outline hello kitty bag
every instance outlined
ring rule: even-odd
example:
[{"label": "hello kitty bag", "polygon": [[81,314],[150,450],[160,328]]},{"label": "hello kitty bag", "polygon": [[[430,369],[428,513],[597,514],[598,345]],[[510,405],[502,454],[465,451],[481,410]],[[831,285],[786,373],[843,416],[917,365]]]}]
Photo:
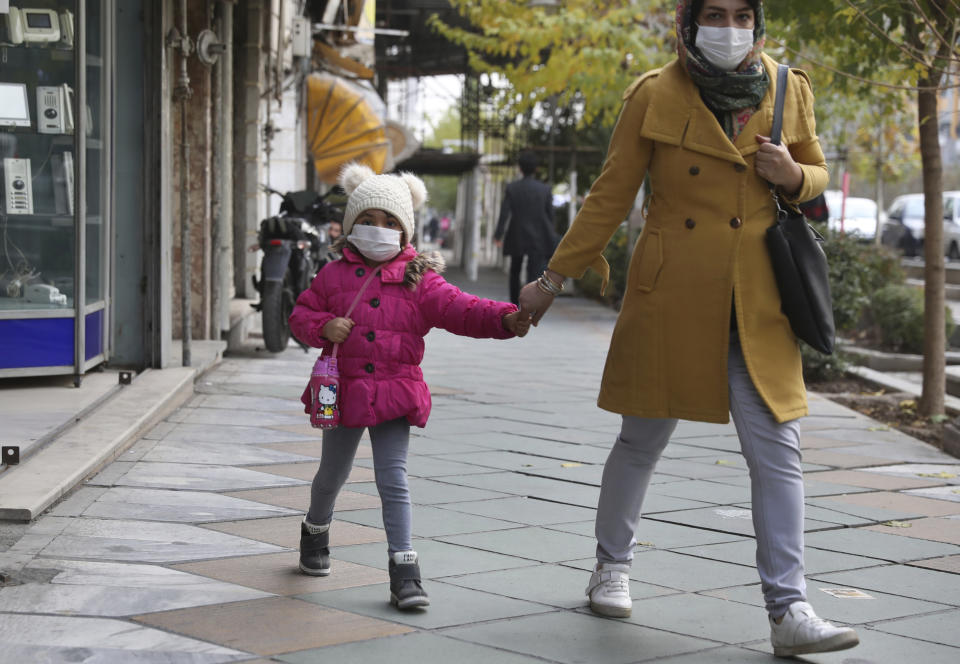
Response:
[{"label": "hello kitty bag", "polygon": [[[340,420],[340,402],[339,395],[340,389],[339,374],[337,362],[337,353],[340,344],[334,344],[329,356],[322,355],[315,361],[308,386],[309,396],[310,421],[313,428],[332,429],[338,427]],[[372,270],[370,275],[361,286],[354,299],[344,316],[349,317],[366,288],[378,271]]]}]

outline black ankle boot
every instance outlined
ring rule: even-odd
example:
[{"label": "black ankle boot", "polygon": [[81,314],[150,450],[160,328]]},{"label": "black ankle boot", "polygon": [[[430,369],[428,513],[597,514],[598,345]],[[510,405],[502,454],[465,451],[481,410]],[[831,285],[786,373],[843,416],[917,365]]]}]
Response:
[{"label": "black ankle boot", "polygon": [[390,603],[402,610],[429,606],[429,600],[422,586],[417,553],[412,551],[396,552],[390,559],[388,568],[390,579]]},{"label": "black ankle boot", "polygon": [[329,524],[321,526],[324,530],[318,533],[311,534],[311,529],[316,530],[317,526],[308,526],[305,520],[301,525],[300,551],[299,568],[303,573],[314,576],[325,576],[330,574],[329,543]]}]

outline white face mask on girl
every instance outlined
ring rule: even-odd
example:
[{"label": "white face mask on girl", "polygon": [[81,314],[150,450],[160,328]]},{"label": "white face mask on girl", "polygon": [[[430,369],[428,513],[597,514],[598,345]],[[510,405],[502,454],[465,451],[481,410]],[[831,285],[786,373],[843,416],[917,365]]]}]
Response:
[{"label": "white face mask on girl", "polygon": [[376,262],[382,262],[392,259],[400,253],[401,231],[373,226],[354,224],[348,239],[364,257]]},{"label": "white face mask on girl", "polygon": [[754,30],[741,28],[698,26],[695,45],[709,62],[722,71],[734,71],[743,61],[754,47]]}]

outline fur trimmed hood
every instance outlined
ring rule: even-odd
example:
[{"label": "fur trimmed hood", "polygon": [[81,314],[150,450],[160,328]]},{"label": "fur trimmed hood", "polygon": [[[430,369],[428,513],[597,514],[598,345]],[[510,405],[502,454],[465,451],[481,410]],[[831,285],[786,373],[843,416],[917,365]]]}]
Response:
[{"label": "fur trimmed hood", "polygon": [[[404,270],[404,277],[403,282],[404,286],[411,290],[415,290],[426,272],[431,270],[439,274],[444,273],[446,266],[445,259],[438,251],[429,251],[422,253],[418,253],[411,259],[407,263]],[[359,256],[361,254],[349,242],[346,235],[342,235],[332,243],[331,250],[342,255],[343,249],[347,247]]]}]

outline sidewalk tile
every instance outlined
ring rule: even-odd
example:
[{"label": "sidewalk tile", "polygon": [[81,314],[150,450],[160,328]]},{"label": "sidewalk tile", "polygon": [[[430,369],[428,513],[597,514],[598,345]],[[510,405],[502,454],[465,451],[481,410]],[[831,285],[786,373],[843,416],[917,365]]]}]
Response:
[{"label": "sidewalk tile", "polygon": [[412,455],[408,458],[407,471],[410,477],[428,478],[432,477],[441,478],[448,476],[470,475],[497,472],[497,469],[482,466],[460,461],[456,456],[450,456],[443,458],[421,455]]},{"label": "sidewalk tile", "polygon": [[301,433],[279,430],[278,428],[241,426],[219,427],[214,425],[192,424],[178,424],[164,437],[164,441],[212,442],[242,444],[252,444],[259,445],[272,442],[307,441],[314,440],[316,436],[307,432]]},{"label": "sidewalk tile", "polygon": [[[408,482],[412,503],[424,505],[443,504],[506,497],[508,493],[475,487],[471,484],[475,478],[487,477],[487,475],[476,475],[474,476],[448,477],[440,481],[436,481],[420,478],[410,478]],[[352,491],[376,495],[378,490],[374,482],[356,483],[350,486]],[[467,482],[472,482],[468,487]]]},{"label": "sidewalk tile", "polygon": [[896,526],[883,524],[873,525],[869,529],[874,531],[927,540],[960,545],[960,517],[955,516],[951,517],[933,517],[904,522],[898,522]]},{"label": "sidewalk tile", "polygon": [[488,517],[514,523],[530,525],[543,525],[595,519],[595,509],[518,496],[486,500],[461,502],[443,506],[443,509]]},{"label": "sidewalk tile", "polygon": [[[532,497],[595,509],[599,494],[598,487],[544,478],[533,477],[517,473],[496,473],[482,475],[446,478],[447,482],[483,490],[487,493],[498,492],[497,496],[481,496],[485,497],[504,497],[508,494]],[[414,491],[411,486],[411,492],[415,502],[419,502]]]},{"label": "sidewalk tile", "polygon": [[272,655],[355,641],[382,637],[407,632],[411,628],[323,607],[296,599],[278,597],[267,599],[156,613],[138,616],[134,619],[143,624],[261,655]]},{"label": "sidewalk tile", "polygon": [[954,545],[874,532],[864,528],[857,528],[809,533],[806,537],[806,546],[863,556],[891,562],[905,562],[949,555],[960,554],[960,547]]},{"label": "sidewalk tile", "polygon": [[[654,585],[685,592],[700,592],[708,590],[754,583],[758,580],[756,568],[706,559],[671,551],[657,550],[642,550],[636,552],[629,575],[631,579]],[[592,570],[595,563],[595,557],[578,561],[572,561],[565,564],[587,570]]]},{"label": "sidewalk tile", "polygon": [[455,638],[531,655],[562,664],[623,664],[654,660],[672,655],[698,651],[711,647],[712,642],[651,629],[626,622],[577,613],[555,612],[546,614],[512,619],[445,630],[444,634]]},{"label": "sidewalk tile", "polygon": [[522,527],[516,529],[443,537],[438,540],[451,544],[495,552],[541,562],[555,562],[580,559],[593,555],[596,549],[596,540],[592,537],[586,537],[568,533],[562,533],[538,527]]},{"label": "sidewalk tile", "polygon": [[834,439],[836,438],[827,438],[815,433],[807,433],[801,432],[800,448],[805,456],[808,451],[834,448],[839,447],[846,447],[850,445],[849,441]]},{"label": "sidewalk tile", "polygon": [[293,510],[209,492],[179,491],[160,489],[141,489],[126,487],[114,487],[104,491],[96,500],[78,515],[89,517],[194,523],[275,516],[293,514]]},{"label": "sidewalk tile", "polygon": [[[421,572],[424,579],[431,579],[482,572],[532,566],[532,561],[505,555],[500,553],[493,553],[433,540],[419,540],[415,539],[411,545],[419,553]],[[386,547],[382,544],[365,544],[338,548],[335,552],[336,558],[383,569],[387,567]]]},{"label": "sidewalk tile", "polygon": [[177,463],[186,462],[202,464],[241,466],[250,466],[258,464],[286,463],[311,460],[311,458],[254,445],[238,445],[230,443],[220,443],[177,441],[160,441],[140,457],[140,461]]},{"label": "sidewalk tile", "polygon": [[[953,647],[958,649],[957,653],[960,657],[960,632],[957,628],[960,623],[960,611],[955,610],[931,615],[914,617],[880,623],[872,626],[875,630]],[[923,647],[918,645],[918,649]]]},{"label": "sidewalk tile", "polygon": [[695,653],[684,654],[676,657],[663,658],[656,660],[668,664],[771,664],[770,654],[729,646],[725,646]]},{"label": "sidewalk tile", "polygon": [[424,610],[410,611],[399,611],[389,603],[390,592],[388,584],[371,585],[347,590],[316,593],[300,595],[299,599],[348,612],[365,615],[382,620],[403,624],[422,629],[433,629],[516,617],[549,611],[552,607],[434,581],[424,581],[424,588],[429,595],[430,606]]},{"label": "sidewalk tile", "polygon": [[896,492],[872,492],[853,495],[837,496],[830,497],[832,501],[843,504],[884,509],[904,513],[911,513],[923,516],[943,516],[960,514],[960,503],[927,498]]},{"label": "sidewalk tile", "polygon": [[260,598],[267,594],[243,587],[153,565],[144,565],[44,559],[37,559],[25,567],[23,572],[40,571],[56,573],[48,583],[29,583],[5,587],[0,594],[0,612],[13,613],[34,613],[118,617],[144,613]]},{"label": "sidewalk tile", "polygon": [[[751,509],[735,506],[711,506],[711,507],[661,513],[648,516],[652,519],[665,522],[745,536],[754,536],[752,517]],[[835,524],[811,518],[805,518],[805,531],[810,532],[834,528]]]},{"label": "sidewalk tile", "polygon": [[385,583],[389,578],[385,569],[369,567],[337,559],[334,551],[331,566],[331,576],[317,577],[304,574],[298,568],[298,552],[292,552],[240,557],[175,565],[175,569],[284,596],[341,589],[364,585]]},{"label": "sidewalk tile", "polygon": [[[750,501],[751,495],[749,487],[742,487],[705,480],[696,480],[683,482],[674,482],[652,486],[649,491],[648,496],[655,495],[669,496],[718,505],[727,505]],[[648,509],[645,503],[644,510]]]},{"label": "sidewalk tile", "polygon": [[960,606],[960,576],[943,572],[938,572],[905,565],[886,565],[862,569],[823,574],[809,574],[817,582],[843,586],[847,585],[865,590],[872,595],[873,591],[955,606]]},{"label": "sidewalk tile", "polygon": [[[830,653],[815,655],[805,655],[797,661],[813,664],[835,664],[839,663],[860,664],[894,664],[902,662],[914,662],[921,658],[923,664],[955,664],[960,658],[960,649],[928,643],[919,642],[915,639],[897,636],[861,627],[856,627],[861,643],[853,649],[844,651],[840,654]],[[764,652],[773,653],[768,641],[765,645],[749,646]],[[771,659],[767,661],[780,661]]]},{"label": "sidewalk tile", "polygon": [[[429,538],[442,536],[517,528],[519,524],[501,520],[458,512],[448,509],[449,506],[437,507],[422,505],[414,505],[412,511],[412,534],[416,537]],[[336,519],[382,529],[382,510],[356,510],[340,513]]]},{"label": "sidewalk tile", "polygon": [[[587,597],[584,591],[590,579],[591,571],[550,564],[444,578],[445,583],[528,601],[568,609],[587,607]],[[634,600],[676,593],[674,590],[637,581],[630,581],[631,596]]]},{"label": "sidewalk tile", "polygon": [[[308,483],[305,481],[223,465],[213,465],[182,463],[166,463],[136,462],[120,477],[109,483],[113,485],[163,489],[220,491],[300,485]],[[95,485],[103,483],[95,479],[89,483]]]},{"label": "sidewalk tile", "polygon": [[770,632],[766,609],[702,595],[686,593],[635,601],[631,617],[626,621],[647,627],[729,644],[737,644],[767,638]]},{"label": "sidewalk tile", "polygon": [[960,464],[954,464],[908,463],[869,468],[867,472],[872,472],[905,477],[931,479],[938,481],[942,484],[955,484],[960,485]]},{"label": "sidewalk tile", "polygon": [[[756,562],[756,541],[751,539],[734,542],[686,547],[673,550],[677,552],[730,563],[755,567]],[[829,572],[864,568],[883,564],[874,559],[806,547],[804,554],[805,572],[810,575]]]},{"label": "sidewalk tile", "polygon": [[917,488],[937,486],[941,483],[935,480],[918,478],[910,478],[888,475],[882,475],[861,470],[831,470],[808,475],[808,479],[826,482],[880,490],[893,491]]},{"label": "sidewalk tile", "polygon": [[945,557],[922,560],[912,561],[907,564],[918,567],[938,570],[955,574],[960,574],[960,555],[954,555]]},{"label": "sidewalk tile", "polygon": [[[306,484],[293,487],[225,492],[223,495],[299,510],[305,513],[309,506],[311,485]],[[378,496],[343,489],[337,496],[336,507],[337,511],[380,508],[380,501]]]},{"label": "sidewalk tile", "polygon": [[[272,464],[268,465],[246,466],[248,470],[277,475],[311,482],[318,471],[318,464],[314,459],[308,462]],[[374,481],[374,473],[372,469],[353,465],[346,483],[370,482]]]},{"label": "sidewalk tile", "polygon": [[960,502],[960,488],[953,486],[941,486],[939,487],[933,487],[918,489],[911,489],[903,492],[907,494],[928,498],[956,502]]},{"label": "sidewalk tile", "polygon": [[[293,549],[299,549],[301,515],[271,518],[251,519],[221,523],[203,524],[204,528]],[[382,529],[374,528],[338,520],[335,514],[330,533],[330,547],[338,547],[375,542],[386,542],[386,537]]]},{"label": "sidewalk tile", "polygon": [[190,525],[123,520],[75,519],[43,549],[43,556],[52,557],[126,562],[167,563],[204,559],[280,552],[279,547],[221,533]]},{"label": "sidewalk tile", "polygon": [[[322,455],[322,440],[315,440],[313,441],[277,443],[267,443],[257,446],[266,448],[319,459]],[[355,459],[365,459],[372,458],[372,450],[368,441],[363,441],[358,447],[355,455]]]},{"label": "sidewalk tile", "polygon": [[[813,607],[819,617],[835,623],[855,625],[945,610],[951,608],[943,604],[919,600],[843,584],[829,583],[807,578],[807,600]],[[720,590],[713,590],[703,593],[710,596],[762,607],[764,603],[760,585],[752,585]],[[836,597],[823,590],[848,589],[859,590],[870,598],[858,598]]]},{"label": "sidewalk tile", "polygon": [[889,460],[882,458],[863,455],[839,452],[832,450],[821,449],[815,450],[811,449],[803,452],[803,461],[836,468],[847,469],[860,468],[870,466],[879,466],[889,464]]},{"label": "sidewalk tile", "polygon": [[417,632],[409,634],[306,651],[279,656],[278,660],[292,664],[374,664],[379,662],[385,664],[423,664],[437,660],[441,652],[443,661],[464,664],[543,664],[541,660],[502,650],[465,642],[426,632]]},{"label": "sidewalk tile", "polygon": [[76,662],[78,654],[90,662],[102,662],[106,664],[153,664],[159,662],[189,662],[193,664],[216,664],[249,660],[251,656],[245,652],[135,624],[128,621],[102,618],[26,615],[6,615],[0,623],[0,640],[4,661],[14,664],[57,662]]}]

